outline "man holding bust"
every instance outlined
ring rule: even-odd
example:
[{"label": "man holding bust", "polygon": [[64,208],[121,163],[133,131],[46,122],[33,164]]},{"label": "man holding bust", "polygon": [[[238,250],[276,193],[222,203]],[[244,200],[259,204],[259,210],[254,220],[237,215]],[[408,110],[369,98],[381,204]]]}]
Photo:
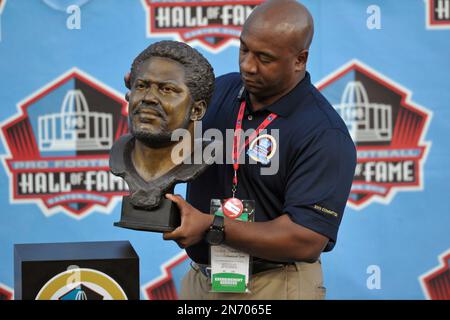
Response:
[{"label": "man holding bust", "polygon": [[[337,240],[337,234],[351,186],[356,162],[356,151],[345,124],[331,105],[311,83],[306,67],[310,46],[314,31],[313,20],[306,7],[293,0],[269,0],[255,9],[244,24],[239,55],[240,73],[227,74],[216,79],[214,95],[203,120],[203,130],[214,128],[224,133],[228,129],[258,130],[263,128],[269,132],[262,143],[255,147],[254,143],[260,136],[249,137],[242,149],[233,142],[233,160],[237,159],[242,150],[246,157],[246,163],[214,164],[188,186],[187,202],[179,195],[165,195],[177,204],[181,212],[181,227],[164,234],[164,240],[175,240],[181,248],[185,248],[194,263],[183,280],[180,298],[185,299],[323,299],[325,295],[320,258],[322,252],[332,250]],[[253,256],[251,279],[246,293],[212,292],[209,248],[222,245]],[[251,200],[255,201],[255,223],[209,215],[211,199],[234,199],[237,208],[240,201]],[[266,176],[261,174],[261,169],[270,161],[265,152],[275,150],[279,153],[279,169],[276,175]],[[279,140],[274,140],[270,130],[279,130]],[[249,164],[247,159],[256,154],[257,164]]]}]

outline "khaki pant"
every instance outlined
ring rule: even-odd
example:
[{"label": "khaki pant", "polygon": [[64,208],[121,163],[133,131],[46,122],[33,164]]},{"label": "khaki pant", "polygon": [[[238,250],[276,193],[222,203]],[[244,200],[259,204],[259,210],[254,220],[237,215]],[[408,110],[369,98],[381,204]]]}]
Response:
[{"label": "khaki pant", "polygon": [[183,277],[180,299],[189,300],[225,300],[229,299],[236,300],[318,300],[325,299],[325,289],[323,286],[323,279],[321,263],[318,261],[314,263],[306,263],[300,262],[280,268],[264,271],[251,276],[249,285],[250,293],[211,293],[211,280],[198,270],[195,266],[190,268],[187,274]]}]

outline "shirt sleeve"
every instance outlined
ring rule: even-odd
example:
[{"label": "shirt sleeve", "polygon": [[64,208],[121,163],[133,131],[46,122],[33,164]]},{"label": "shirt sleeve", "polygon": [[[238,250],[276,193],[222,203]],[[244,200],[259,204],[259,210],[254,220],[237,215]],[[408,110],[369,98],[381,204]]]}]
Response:
[{"label": "shirt sleeve", "polygon": [[336,242],[338,231],[352,184],[356,162],[356,152],[354,144],[350,137],[339,129],[328,129],[313,137],[312,137],[306,147],[298,151],[288,172],[285,194],[284,210],[294,222],[329,238],[329,241],[324,251],[331,251]]}]

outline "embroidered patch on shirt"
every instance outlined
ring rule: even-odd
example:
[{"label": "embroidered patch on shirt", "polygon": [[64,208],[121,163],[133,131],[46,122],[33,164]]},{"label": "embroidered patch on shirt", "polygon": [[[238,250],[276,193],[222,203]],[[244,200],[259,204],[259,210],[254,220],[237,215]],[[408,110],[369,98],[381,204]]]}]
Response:
[{"label": "embroidered patch on shirt", "polygon": [[312,208],[321,212],[327,215],[330,215],[336,218],[338,218],[339,214],[336,212],[332,210],[326,208],[316,204],[312,206]]}]

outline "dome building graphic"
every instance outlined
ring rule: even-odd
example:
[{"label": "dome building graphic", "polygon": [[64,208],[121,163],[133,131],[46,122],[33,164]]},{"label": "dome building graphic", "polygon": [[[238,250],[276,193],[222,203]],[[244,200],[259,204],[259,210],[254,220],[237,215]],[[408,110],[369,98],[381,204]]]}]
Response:
[{"label": "dome building graphic", "polygon": [[80,89],[68,90],[63,100],[60,113],[42,115],[38,117],[38,143],[40,151],[65,151],[74,150],[78,151],[89,150],[109,150],[113,142],[113,121],[112,114],[108,113],[94,112],[89,111],[89,107],[85,97]]},{"label": "dome building graphic", "polygon": [[349,81],[342,94],[340,104],[333,106],[338,112],[346,124],[354,142],[379,142],[390,141],[392,137],[392,107],[388,104],[370,103],[367,92],[361,81]]}]

